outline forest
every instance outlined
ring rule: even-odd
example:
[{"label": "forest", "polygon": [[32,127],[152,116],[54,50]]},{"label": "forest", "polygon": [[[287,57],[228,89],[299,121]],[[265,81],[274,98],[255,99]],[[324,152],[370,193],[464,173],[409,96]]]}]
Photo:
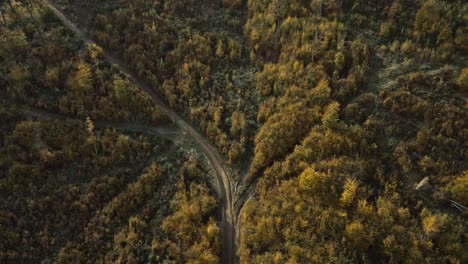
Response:
[{"label": "forest", "polygon": [[147,96],[131,84],[126,76],[104,60],[99,47],[86,45],[65,28],[49,10],[38,4],[12,1],[1,5],[4,20],[1,29],[2,44],[0,48],[1,93],[0,172],[0,235],[0,263],[35,263],[39,262],[74,263],[121,262],[136,263],[144,257],[147,261],[173,263],[189,262],[218,263],[220,244],[216,210],[219,203],[210,188],[207,170],[202,157],[190,153],[190,149],[173,140],[158,134],[132,131],[124,126],[130,121],[157,126],[170,126],[170,121]]},{"label": "forest", "polygon": [[467,86],[463,83],[466,73],[467,31],[466,3],[459,1],[406,1],[310,1],[248,1],[248,17],[245,28],[252,49],[263,66],[256,76],[256,92],[262,98],[257,118],[261,126],[255,137],[255,150],[248,177],[253,181],[258,179],[258,197],[248,202],[241,217],[240,263],[462,263],[467,261],[466,246],[467,224],[466,213],[453,208],[450,201],[466,204],[467,147],[467,117],[466,98]]},{"label": "forest", "polygon": [[[0,2],[0,197],[0,263],[427,263],[468,263],[468,107],[468,4],[461,0],[299,0],[147,1],[8,0]],[[92,40],[88,42],[57,15],[60,11]]]}]

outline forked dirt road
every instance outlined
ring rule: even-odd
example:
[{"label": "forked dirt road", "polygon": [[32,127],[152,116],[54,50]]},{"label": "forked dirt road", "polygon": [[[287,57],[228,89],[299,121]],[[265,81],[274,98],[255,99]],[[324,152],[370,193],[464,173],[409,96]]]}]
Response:
[{"label": "forked dirt road", "polygon": [[[223,246],[221,260],[222,263],[231,264],[235,262],[235,254],[236,250],[235,237],[235,218],[232,199],[232,191],[230,179],[227,173],[227,168],[222,157],[216,149],[209,143],[187,122],[167,106],[151,88],[151,87],[141,80],[120,60],[107,50],[101,47],[104,57],[127,75],[134,85],[144,91],[163,112],[184,132],[194,140],[199,146],[216,172],[216,177],[219,188],[219,194],[223,202],[222,223],[222,240]],[[63,13],[47,0],[41,1],[52,10],[57,17],[61,20],[63,24],[81,38],[85,43],[98,45],[86,35],[86,33],[80,29],[63,14]]]}]

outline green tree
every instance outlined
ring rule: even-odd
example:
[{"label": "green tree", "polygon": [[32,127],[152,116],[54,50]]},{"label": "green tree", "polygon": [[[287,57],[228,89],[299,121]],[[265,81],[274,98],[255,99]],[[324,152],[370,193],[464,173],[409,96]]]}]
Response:
[{"label": "green tree", "polygon": [[9,82],[12,85],[9,87],[13,88],[10,92],[15,95],[22,97],[26,94],[24,94],[26,88],[30,85],[31,74],[29,69],[25,65],[19,64],[14,64],[16,65],[12,66],[8,74],[7,78]]},{"label": "green tree", "polygon": [[312,194],[319,195],[326,195],[329,188],[330,181],[330,177],[325,173],[319,172],[314,169],[309,167],[302,172],[299,177],[299,187],[303,190],[310,192]]},{"label": "green tree", "polygon": [[466,91],[468,91],[468,68],[464,68],[461,72],[457,79],[457,83],[460,87]]},{"label": "green tree", "polygon": [[75,70],[68,79],[68,84],[72,92],[77,96],[79,104],[83,106],[88,109],[92,106],[93,86],[93,77],[92,73],[91,68],[86,62],[80,61],[76,66]]},{"label": "green tree", "polygon": [[463,205],[467,206],[468,204],[468,171],[464,171],[461,175],[456,177],[453,181],[444,188],[446,194],[452,199]]},{"label": "green tree", "polygon": [[94,122],[88,117],[87,117],[85,122],[86,124],[86,129],[88,133],[88,142],[92,143],[94,146],[95,154],[97,157],[97,139],[94,133]]},{"label": "green tree", "polygon": [[366,251],[372,242],[372,238],[368,235],[363,224],[359,222],[355,221],[346,225],[345,232],[345,237],[355,246],[359,249],[363,251]]},{"label": "green tree", "polygon": [[347,179],[346,180],[343,192],[340,199],[340,203],[345,206],[349,206],[353,202],[356,197],[358,186],[357,182],[355,180]]},{"label": "green tree", "polygon": [[119,78],[115,78],[113,82],[114,88],[114,93],[117,100],[120,104],[124,106],[128,106],[130,105],[129,100],[130,102],[129,93],[129,83],[126,81]]}]

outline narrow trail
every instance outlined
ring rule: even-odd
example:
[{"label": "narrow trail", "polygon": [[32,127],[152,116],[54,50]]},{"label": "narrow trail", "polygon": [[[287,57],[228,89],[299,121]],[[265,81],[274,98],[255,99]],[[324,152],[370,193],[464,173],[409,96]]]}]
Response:
[{"label": "narrow trail", "polygon": [[[181,131],[176,127],[169,125],[147,125],[142,123],[136,122],[130,122],[122,121],[124,122],[114,121],[97,121],[93,120],[94,126],[101,129],[108,128],[112,128],[121,131],[141,133],[158,135],[169,139],[181,135]],[[63,114],[54,113],[41,109],[33,107],[22,105],[15,105],[13,108],[18,112],[23,114],[26,116],[44,120],[79,120],[79,118],[73,117],[68,116]]]},{"label": "narrow trail", "polygon": [[[141,80],[120,60],[109,51],[101,47],[104,57],[121,71],[127,75],[134,85],[146,93],[161,110],[164,113],[184,132],[193,139],[193,140],[200,148],[206,156],[211,166],[214,168],[219,188],[219,194],[223,202],[222,225],[222,238],[221,240],[223,244],[221,260],[222,263],[231,264],[235,262],[236,249],[235,234],[236,219],[234,214],[231,183],[227,168],[220,153],[209,143],[187,122],[176,113],[170,109],[156,93],[152,90],[150,86]],[[93,44],[100,46],[89,38],[84,31],[80,29],[72,22],[59,10],[47,0],[41,0],[61,20],[64,25],[72,31],[87,44]]]}]

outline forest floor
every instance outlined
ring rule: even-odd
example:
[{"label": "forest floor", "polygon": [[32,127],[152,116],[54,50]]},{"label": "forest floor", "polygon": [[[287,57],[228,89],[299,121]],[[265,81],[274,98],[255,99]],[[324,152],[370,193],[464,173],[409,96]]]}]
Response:
[{"label": "forest floor", "polygon": [[[109,51],[101,47],[105,58],[129,77],[133,84],[146,93],[160,109],[163,113],[167,115],[183,134],[192,138],[193,142],[198,145],[199,150],[203,152],[209,162],[209,165],[215,170],[217,190],[223,204],[222,221],[222,242],[223,246],[222,251],[221,262],[229,264],[235,262],[236,249],[235,236],[236,219],[233,204],[233,195],[231,179],[228,173],[230,169],[226,164],[221,154],[193,127],[164,103],[151,87],[139,79],[121,60],[117,58]],[[99,46],[94,41],[87,37],[86,33],[72,22],[59,10],[47,0],[42,0],[65,25],[87,44],[92,44]],[[127,129],[139,130],[140,129],[144,130],[148,127],[141,126],[134,124],[128,124],[124,127]],[[171,131],[166,131],[154,128],[160,132],[165,132],[174,133]]]}]

